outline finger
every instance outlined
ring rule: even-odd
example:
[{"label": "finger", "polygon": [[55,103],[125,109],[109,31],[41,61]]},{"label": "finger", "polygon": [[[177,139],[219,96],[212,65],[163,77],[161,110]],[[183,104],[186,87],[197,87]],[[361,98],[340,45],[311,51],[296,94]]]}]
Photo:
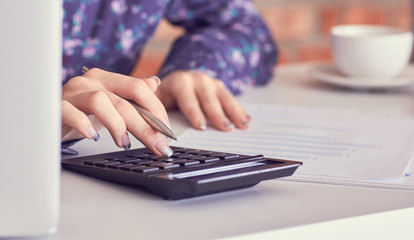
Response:
[{"label": "finger", "polygon": [[99,121],[107,128],[115,142],[117,146],[127,149],[130,147],[130,143],[128,135],[126,131],[126,125],[123,119],[116,109],[106,93],[102,91],[93,91],[79,94],[67,99],[71,104],[81,111],[87,114],[94,114]]},{"label": "finger", "polygon": [[[98,141],[100,137],[96,130],[93,126],[90,120],[87,116],[86,114],[79,110],[66,100],[62,100],[61,106],[62,110],[62,122],[71,128],[75,129],[76,130],[85,137],[91,139],[95,140],[93,141]],[[67,128],[67,132],[62,133],[62,136],[65,136],[70,130],[71,129]]]},{"label": "finger", "polygon": [[173,152],[171,148],[168,145],[163,135],[158,132],[151,127],[141,116],[129,102],[125,100],[120,98],[113,94],[108,94],[115,107],[125,121],[126,125],[128,131],[154,153],[159,156],[170,157]]},{"label": "finger", "polygon": [[[170,126],[167,114],[164,107],[154,93],[156,89],[154,83],[158,84],[156,78],[151,78],[143,80],[120,74],[106,72],[106,74],[102,74],[103,70],[97,69],[90,69],[84,76],[88,74],[94,78],[99,77],[108,91],[114,93],[119,96],[126,99],[134,101],[151,112],[162,121],[166,124]],[[151,87],[147,84],[148,82],[151,86]],[[96,76],[91,74],[96,74]]]},{"label": "finger", "polygon": [[150,88],[154,93],[157,89],[159,85],[160,87],[161,81],[157,76],[152,76],[148,78],[141,78],[141,80],[143,80]]},{"label": "finger", "polygon": [[214,89],[213,85],[209,84],[209,86],[204,88],[198,88],[197,95],[201,104],[202,109],[213,124],[216,128],[222,131],[232,131],[232,125],[230,121],[225,114],[222,107],[216,92]]},{"label": "finger", "polygon": [[183,89],[182,87],[181,92],[176,95],[177,106],[190,122],[193,127],[200,130],[205,130],[207,127],[206,118],[201,108],[197,97],[192,85],[190,84],[183,84]]},{"label": "finger", "polygon": [[226,89],[223,87],[219,89],[218,94],[219,99],[223,109],[227,115],[237,128],[243,129],[247,129],[251,120],[249,116],[230,92]]}]

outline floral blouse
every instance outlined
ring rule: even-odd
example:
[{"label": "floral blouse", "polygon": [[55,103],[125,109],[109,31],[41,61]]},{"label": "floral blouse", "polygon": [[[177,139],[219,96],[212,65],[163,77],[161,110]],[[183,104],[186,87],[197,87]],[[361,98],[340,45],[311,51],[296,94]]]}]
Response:
[{"label": "floral blouse", "polygon": [[262,19],[251,1],[247,0],[64,0],[63,31],[63,65],[62,78],[63,84],[73,77],[81,74],[81,66],[96,67],[110,71],[129,75],[134,67],[146,42],[151,38],[160,20],[164,18],[173,24],[185,28],[186,33],[175,41],[170,52],[159,73],[160,78],[175,70],[193,70],[200,71],[212,77],[222,80],[233,94],[239,94],[255,84],[264,84],[270,79],[277,57],[277,49]]}]

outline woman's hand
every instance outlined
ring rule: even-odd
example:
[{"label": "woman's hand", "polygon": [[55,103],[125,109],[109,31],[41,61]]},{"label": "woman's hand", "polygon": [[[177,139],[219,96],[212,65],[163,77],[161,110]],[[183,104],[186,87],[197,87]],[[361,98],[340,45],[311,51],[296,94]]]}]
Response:
[{"label": "woman's hand", "polygon": [[234,126],[241,129],[247,129],[250,118],[231,93],[226,88],[222,81],[210,77],[202,73],[194,71],[175,71],[164,77],[160,86],[157,90],[156,94],[167,109],[171,108],[178,107],[191,123],[193,127],[203,130],[207,128],[207,118],[218,129],[224,131],[231,131]]},{"label": "woman's hand", "polygon": [[164,107],[154,93],[160,82],[157,77],[139,79],[98,69],[91,69],[82,76],[75,77],[69,80],[62,88],[62,140],[70,140],[79,137],[79,134],[87,138],[96,140],[100,138],[97,132],[102,126],[108,129],[116,145],[127,150],[130,148],[130,139],[127,132],[128,131],[144,144],[145,146],[158,155],[172,155],[172,150],[168,145],[164,137],[150,126],[146,122],[135,109],[127,100],[134,101],[151,112],[162,121],[169,126],[168,116]]}]

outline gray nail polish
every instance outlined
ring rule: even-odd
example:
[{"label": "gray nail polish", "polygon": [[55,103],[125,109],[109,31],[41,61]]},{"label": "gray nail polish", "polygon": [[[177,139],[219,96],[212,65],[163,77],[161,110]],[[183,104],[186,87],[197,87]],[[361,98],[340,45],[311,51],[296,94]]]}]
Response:
[{"label": "gray nail polish", "polygon": [[234,129],[234,124],[232,123],[225,123],[226,130],[227,129]]},{"label": "gray nail polish", "polygon": [[124,149],[125,150],[129,150],[131,148],[131,144],[130,139],[128,135],[129,134],[125,134],[122,138],[121,141],[122,145]]},{"label": "gray nail polish", "polygon": [[169,157],[173,154],[173,150],[163,141],[164,140],[158,139],[155,144],[155,148],[159,151],[165,156],[163,157]]},{"label": "gray nail polish", "polygon": [[88,132],[94,141],[98,141],[100,138],[100,136],[96,130],[92,125],[88,130]]}]

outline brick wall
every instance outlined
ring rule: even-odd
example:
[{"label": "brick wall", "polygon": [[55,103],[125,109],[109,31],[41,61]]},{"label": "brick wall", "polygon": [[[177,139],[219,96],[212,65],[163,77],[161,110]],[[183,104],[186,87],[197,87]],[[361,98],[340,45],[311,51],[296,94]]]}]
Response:
[{"label": "brick wall", "polygon": [[[320,60],[331,60],[331,55],[329,41],[329,31],[332,26],[339,24],[379,24],[395,26],[407,30],[412,29],[412,24],[413,20],[412,13],[412,0],[254,0],[255,5],[257,6],[278,44],[280,51],[280,56],[279,60],[280,64]],[[158,28],[154,37],[146,47],[140,61],[133,73],[134,76],[146,76],[155,75],[167,54],[170,46],[174,39],[182,34],[183,30],[180,28],[172,26],[167,21],[162,21]]]}]

